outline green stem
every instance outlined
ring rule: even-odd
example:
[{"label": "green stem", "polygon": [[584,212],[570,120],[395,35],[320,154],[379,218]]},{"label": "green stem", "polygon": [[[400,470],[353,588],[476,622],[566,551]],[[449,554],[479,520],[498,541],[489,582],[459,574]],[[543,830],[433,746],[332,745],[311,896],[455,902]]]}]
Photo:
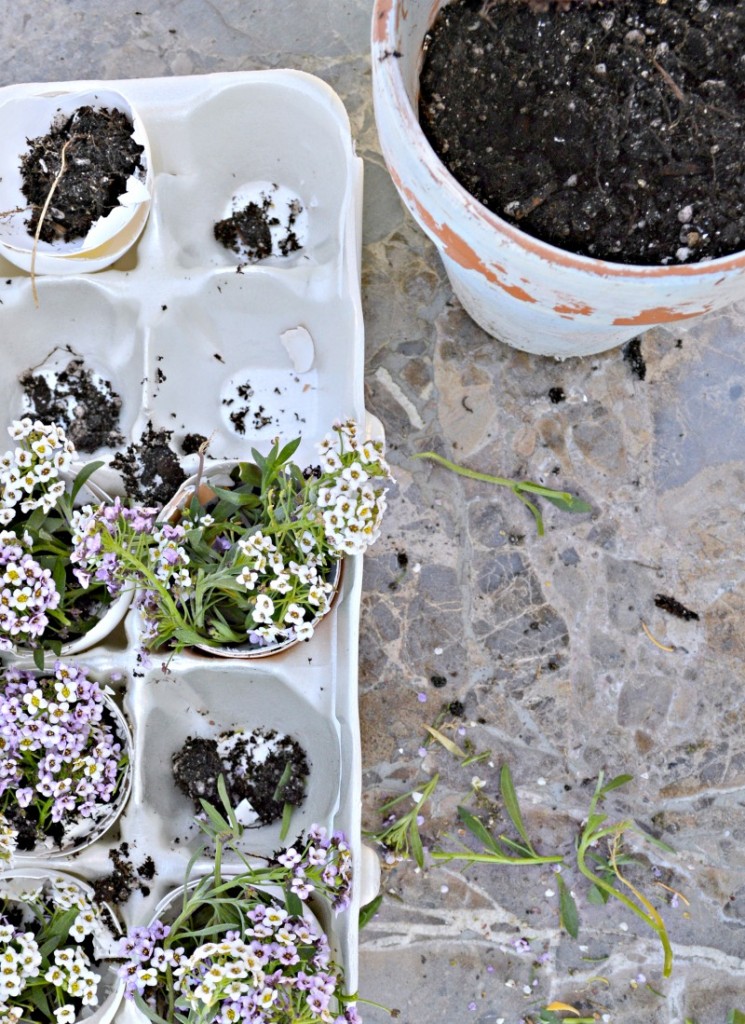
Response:
[{"label": "green stem", "polygon": [[460,859],[475,863],[490,863],[519,866],[526,866],[553,863],[561,863],[564,859],[560,855],[521,857],[514,858],[491,853],[459,852],[450,852],[434,850],[432,854],[432,860],[447,861]]},{"label": "green stem", "polygon": [[528,492],[539,496],[560,498],[568,502],[575,500],[569,492],[561,491],[539,484],[533,481],[519,481],[483,473],[463,467],[432,451],[413,454],[413,458],[425,458],[440,464],[459,475],[484,482],[506,487],[520,497],[522,492]]},{"label": "green stem", "polygon": [[[600,838],[600,834],[594,832],[582,836],[577,851],[577,862],[580,872],[595,886],[620,902],[645,922],[658,936],[662,945],[664,954],[663,977],[669,977],[672,970],[673,953],[663,920],[653,907],[654,914],[649,914],[618,889],[590,870],[585,861],[585,857],[588,847]],[[613,869],[617,876],[623,881],[616,866],[612,862]],[[606,836],[615,830],[605,829],[601,835]],[[642,900],[644,904],[649,907],[648,901]],[[616,827],[616,834],[620,837]]]}]

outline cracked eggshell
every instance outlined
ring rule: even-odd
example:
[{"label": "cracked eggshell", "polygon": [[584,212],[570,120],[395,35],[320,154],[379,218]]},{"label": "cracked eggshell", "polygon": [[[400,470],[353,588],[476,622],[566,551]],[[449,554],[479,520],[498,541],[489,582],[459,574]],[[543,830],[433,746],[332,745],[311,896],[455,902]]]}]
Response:
[{"label": "cracked eggshell", "polygon": [[312,368],[315,356],[315,348],[313,338],[309,331],[303,325],[286,330],[280,334],[280,340],[289,356],[295,372],[300,373],[306,373]]},{"label": "cracked eggshell", "polygon": [[125,113],[133,122],[133,138],[144,147],[141,159],[144,171],[129,178],[126,190],[119,198],[119,205],[108,214],[94,222],[85,238],[71,241],[38,242],[34,270],[38,274],[64,274],[97,271],[113,263],[135,243],[147,220],[152,192],[152,164],[147,136],[139,115],[121,93],[106,89],[22,96],[10,99],[0,107],[0,134],[4,140],[0,182],[0,251],[11,263],[30,272],[32,265],[34,240],[27,227],[26,201],[21,190],[20,160],[27,150],[27,140],[46,135],[59,114],[69,115],[82,106],[114,108]]}]

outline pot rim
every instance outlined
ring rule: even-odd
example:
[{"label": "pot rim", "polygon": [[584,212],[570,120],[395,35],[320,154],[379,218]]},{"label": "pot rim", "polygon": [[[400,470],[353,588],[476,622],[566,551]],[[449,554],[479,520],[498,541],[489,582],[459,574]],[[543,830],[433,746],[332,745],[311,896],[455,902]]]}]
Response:
[{"label": "pot rim", "polygon": [[[442,163],[424,134],[404,83],[400,68],[400,58],[394,56],[398,51],[398,25],[409,16],[408,7],[418,0],[374,0],[372,21],[373,79],[375,101],[380,96],[386,103],[389,115],[398,122],[398,129],[409,137],[412,147],[436,185],[444,189],[461,209],[482,223],[485,228],[500,233],[522,248],[548,262],[602,277],[658,278],[695,277],[745,269],[745,249],[733,254],[691,264],[662,265],[658,264],[648,265],[617,263],[574,253],[535,238],[488,209],[461,185]],[[437,232],[438,225],[434,216],[422,206],[397,169],[390,165],[388,155],[384,154],[389,171],[397,187],[415,207],[439,246],[444,244]],[[439,0],[419,0],[430,4],[429,27],[441,8],[447,5]]]}]

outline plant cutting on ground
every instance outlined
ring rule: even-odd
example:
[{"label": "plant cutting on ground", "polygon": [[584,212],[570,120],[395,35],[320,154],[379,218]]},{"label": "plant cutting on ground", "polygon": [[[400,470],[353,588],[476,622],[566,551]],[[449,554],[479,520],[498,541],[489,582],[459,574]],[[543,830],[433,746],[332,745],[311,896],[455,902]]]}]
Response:
[{"label": "plant cutting on ground", "polygon": [[57,660],[52,671],[44,674],[9,666],[0,671],[0,828],[4,829],[9,855],[16,843],[20,851],[74,845],[74,836],[86,837],[100,821],[111,817],[113,808],[125,786],[130,767],[125,735],[107,703],[106,691],[80,667]]},{"label": "plant cutting on ground", "polygon": [[[135,929],[121,941],[121,952],[127,961],[119,970],[126,983],[125,994],[155,1024],[229,1024],[246,1020],[252,1024],[316,1024],[358,1024],[354,998],[345,992],[342,968],[333,961],[327,938],[305,908],[311,894],[329,901],[336,912],[347,908],[351,894],[351,854],[344,836],[314,825],[306,835],[264,865],[256,866],[237,849],[242,831],[221,784],[225,816],[205,802],[206,820],[199,825],[215,845],[213,869],[206,875],[194,876],[192,858],[184,887],[165,912],[146,927]],[[231,851],[239,857],[238,866],[225,867],[224,854]]]},{"label": "plant cutting on ground", "polygon": [[[620,775],[605,783],[602,771],[598,778],[588,813],[577,844],[577,866],[591,884],[595,901],[605,903],[612,898],[635,913],[659,938],[664,954],[663,977],[669,977],[672,971],[673,953],[665,923],[656,907],[649,900],[620,870],[630,860],[622,853],[622,838],[626,832],[633,831],[669,852],[669,847],[640,830],[633,820],[629,819],[607,825],[607,816],[597,809],[607,794],[630,781],[631,775]],[[607,856],[599,848],[602,843],[607,844]]]},{"label": "plant cutting on ground", "polygon": [[[13,879],[0,882],[0,957],[3,967],[0,977],[0,1015],[7,1024],[18,1024],[22,1021],[37,1024],[72,1024],[99,1005],[108,992],[101,964],[113,956],[117,938],[100,908],[75,880],[54,876],[48,879]],[[37,880],[38,888],[30,885]]]},{"label": "plant cutting on ground", "polygon": [[0,651],[11,651],[18,647],[34,649],[37,665],[43,665],[44,649],[60,653],[62,645],[82,637],[98,622],[103,612],[120,592],[122,585],[87,576],[82,579],[71,557],[77,512],[73,506],[80,490],[97,466],[91,463],[69,481],[75,450],[62,429],[26,418],[13,422],[7,430],[17,445],[0,457],[0,595]]},{"label": "plant cutting on ground", "polygon": [[154,510],[128,510],[117,504],[89,509],[76,537],[75,559],[99,577],[109,569],[116,586],[133,583],[140,589],[137,604],[144,618],[143,642],[149,650],[170,644],[177,650],[189,645],[248,645],[260,648],[287,641],[310,639],[318,619],[328,611],[334,587],[333,577],[343,556],[362,553],[379,535],[390,474],[381,442],[361,440],[355,422],[338,423],[319,445],[321,465],[303,470],[291,460],[300,443],[300,437],[282,446],[278,440],[266,456],[253,449],[253,463],[238,462],[231,471],[228,486],[214,485],[201,469],[190,494],[167,521],[159,520]]},{"label": "plant cutting on ground", "polygon": [[[634,859],[622,850],[623,835],[633,831],[667,852],[672,852],[670,847],[641,830],[631,818],[607,825],[607,816],[597,809],[608,794],[628,783],[633,776],[622,774],[606,782],[601,771],[576,843],[575,855],[578,870],[591,883],[587,901],[602,906],[614,900],[631,911],[658,936],[663,950],[663,976],[668,978],[672,970],[672,949],[663,917],[639,886],[625,877],[625,865],[634,865]],[[502,807],[518,838],[501,833],[494,835],[481,818],[464,805],[458,807],[459,822],[480,844],[475,850],[462,844],[462,849],[453,851],[433,847],[429,853],[430,863],[455,862],[518,867],[550,864],[565,867],[566,855],[541,855],[535,848],[526,829],[509,766],[505,762],[498,771]],[[421,869],[428,864],[419,828],[424,824],[424,806],[434,795],[441,776],[436,774],[412,789],[384,803],[378,810],[384,821],[381,828],[364,833],[384,847],[386,864],[391,865],[413,858]],[[569,935],[577,939],[581,921],[574,897],[558,868],[556,876],[559,892],[559,921]],[[463,750],[439,729],[426,726],[428,735],[460,760],[461,767],[472,764],[475,756]],[[475,777],[471,782],[471,791],[478,803],[483,781]],[[390,814],[391,809],[409,802],[410,806],[405,813]],[[365,909],[365,922],[378,909],[380,900],[373,907]]]},{"label": "plant cutting on ground", "polygon": [[534,501],[530,500],[527,496],[544,498],[563,511],[573,513],[591,512],[592,508],[588,503],[568,492],[556,490],[531,481],[519,481],[492,475],[464,467],[432,451],[414,454],[414,458],[432,461],[463,477],[508,488],[530,511],[534,518],[539,536],[544,536],[544,525],[541,513]]}]

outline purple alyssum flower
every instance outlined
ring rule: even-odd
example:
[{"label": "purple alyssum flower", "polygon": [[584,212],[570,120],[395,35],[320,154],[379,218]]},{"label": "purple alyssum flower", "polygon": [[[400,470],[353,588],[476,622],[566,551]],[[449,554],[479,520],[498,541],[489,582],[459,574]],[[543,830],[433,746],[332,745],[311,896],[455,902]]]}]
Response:
[{"label": "purple alyssum flower", "polygon": [[70,816],[91,817],[112,801],[119,787],[127,762],[120,737],[104,715],[104,694],[98,683],[87,678],[83,668],[57,660],[52,672],[42,673],[8,666],[0,674],[0,811],[12,820],[19,812],[36,824],[38,834],[43,834],[48,822],[65,822]]}]

